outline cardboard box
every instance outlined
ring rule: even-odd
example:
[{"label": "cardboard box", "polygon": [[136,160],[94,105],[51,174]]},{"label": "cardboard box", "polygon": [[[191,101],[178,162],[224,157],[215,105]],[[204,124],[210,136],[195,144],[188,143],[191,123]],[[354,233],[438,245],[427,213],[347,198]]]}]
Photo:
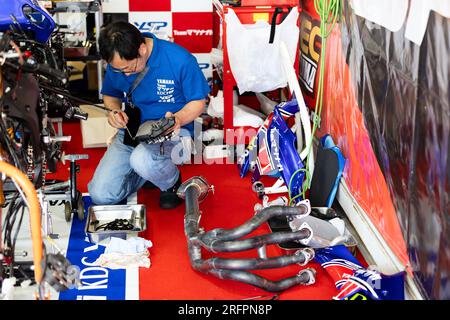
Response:
[{"label": "cardboard box", "polygon": [[96,91],[99,89],[98,78],[98,64],[97,62],[89,61],[86,66],[87,68],[88,86],[88,90],[92,91]]},{"label": "cardboard box", "polygon": [[106,112],[92,106],[86,105],[81,105],[80,108],[84,111],[88,113],[88,120],[81,121],[81,126],[83,146],[85,148],[94,148],[107,147],[107,142],[118,130],[109,125],[107,119],[107,114]]},{"label": "cardboard box", "polygon": [[83,78],[83,74],[85,66],[86,68],[86,63],[82,62],[74,61],[68,61],[67,64],[70,69],[71,67],[71,74],[69,80],[69,81],[73,81],[82,80]]}]

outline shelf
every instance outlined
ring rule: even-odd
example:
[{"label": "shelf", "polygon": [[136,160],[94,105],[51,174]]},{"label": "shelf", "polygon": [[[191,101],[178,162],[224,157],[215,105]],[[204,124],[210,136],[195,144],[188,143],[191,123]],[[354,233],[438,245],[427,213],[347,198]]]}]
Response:
[{"label": "shelf", "polygon": [[66,57],[64,58],[68,61],[80,61],[84,62],[91,61],[102,61],[101,56],[97,55],[87,55],[89,56],[84,56],[74,57],[76,56],[70,57]]},{"label": "shelf", "polygon": [[73,9],[74,6],[76,6],[80,13],[95,13],[100,12],[101,5],[98,0],[87,0],[83,1],[52,1],[53,5],[53,9],[47,9],[51,14],[60,13],[65,13]]}]

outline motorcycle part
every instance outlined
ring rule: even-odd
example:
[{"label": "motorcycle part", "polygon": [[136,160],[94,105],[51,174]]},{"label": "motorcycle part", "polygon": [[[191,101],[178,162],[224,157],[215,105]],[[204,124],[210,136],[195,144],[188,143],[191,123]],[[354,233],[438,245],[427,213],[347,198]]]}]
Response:
[{"label": "motorcycle part", "polygon": [[228,279],[247,283],[271,292],[279,292],[299,284],[308,285],[315,282],[315,272],[309,269],[300,271],[297,275],[276,281],[272,281],[252,273],[247,270],[278,268],[293,264],[306,264],[314,256],[310,251],[304,250],[297,251],[295,254],[269,258],[232,259],[218,258],[203,259],[201,249],[202,247],[214,253],[221,252],[233,252],[261,248],[269,244],[281,243],[286,241],[307,239],[312,236],[311,228],[306,227],[296,232],[269,234],[238,240],[249,234],[272,217],[282,215],[303,215],[310,212],[309,204],[301,203],[296,207],[272,206],[262,210],[241,226],[231,229],[215,229],[205,233],[199,225],[201,215],[199,209],[199,199],[203,200],[212,188],[203,177],[193,177],[182,184],[178,190],[178,195],[185,200],[185,213],[184,226],[190,260],[193,269],[200,272],[213,275],[221,279]]},{"label": "motorcycle part", "polygon": [[43,277],[41,264],[43,255],[43,245],[41,229],[41,215],[40,206],[36,191],[34,187],[25,174],[15,167],[0,160],[0,172],[14,179],[15,183],[17,183],[24,193],[26,198],[30,216],[31,232],[33,251],[34,273],[36,282],[40,283]]},{"label": "motorcycle part", "polygon": [[30,32],[34,34],[35,39],[39,42],[43,43],[47,42],[56,26],[55,22],[47,11],[41,7],[38,1],[34,0],[16,0],[12,1],[2,1],[2,8],[0,16],[0,31],[4,31],[8,30],[12,27],[18,31],[25,32]]},{"label": "motorcycle part", "polygon": [[173,138],[174,132],[170,130],[175,126],[176,122],[174,117],[170,117],[166,118],[163,118],[159,120],[150,120],[145,122],[140,126],[136,135],[135,139],[140,142],[144,142],[150,144],[160,143],[164,141],[169,140],[172,136]]},{"label": "motorcycle part", "polygon": [[[72,215],[77,215],[79,220],[84,220],[84,206],[81,193],[77,189],[77,173],[79,172],[80,168],[76,161],[85,159],[89,159],[89,156],[85,154],[80,155],[66,155],[64,158],[65,161],[70,161],[70,205],[67,205],[68,202],[66,200],[65,209],[65,217],[67,222],[69,222]],[[70,215],[69,212],[69,207],[70,209]]]},{"label": "motorcycle part", "polygon": [[44,267],[45,272],[44,276],[44,280],[54,289],[59,292],[72,288],[76,286],[79,280],[78,272],[77,268],[73,267],[71,264],[62,254],[58,253],[59,254],[47,254]]}]

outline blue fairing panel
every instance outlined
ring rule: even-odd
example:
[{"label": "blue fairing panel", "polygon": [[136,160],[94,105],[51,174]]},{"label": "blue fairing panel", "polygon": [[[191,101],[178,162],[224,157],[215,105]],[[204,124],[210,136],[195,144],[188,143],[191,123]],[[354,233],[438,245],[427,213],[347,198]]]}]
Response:
[{"label": "blue fairing panel", "polygon": [[34,34],[34,39],[39,42],[47,42],[55,28],[55,22],[47,11],[41,7],[36,0],[0,0],[0,31],[10,30],[12,26],[17,30],[21,30],[31,32]]}]

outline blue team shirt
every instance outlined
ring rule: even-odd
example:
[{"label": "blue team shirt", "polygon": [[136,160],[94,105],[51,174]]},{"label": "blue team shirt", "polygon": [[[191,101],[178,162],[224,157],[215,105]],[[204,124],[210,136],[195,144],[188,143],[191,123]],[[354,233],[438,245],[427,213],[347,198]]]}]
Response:
[{"label": "blue team shirt", "polygon": [[[141,110],[141,122],[163,118],[168,111],[174,113],[180,110],[190,101],[205,99],[210,91],[208,84],[194,56],[182,47],[169,41],[161,40],[151,33],[143,33],[145,37],[153,39],[153,48],[150,57],[147,62],[149,69],[147,74],[132,94],[133,103]],[[108,64],[101,93],[105,95],[122,99],[126,96],[138,75],[134,74],[127,76],[121,73],[116,73],[111,70],[111,66]],[[183,126],[192,133],[193,131],[193,123]]]}]

